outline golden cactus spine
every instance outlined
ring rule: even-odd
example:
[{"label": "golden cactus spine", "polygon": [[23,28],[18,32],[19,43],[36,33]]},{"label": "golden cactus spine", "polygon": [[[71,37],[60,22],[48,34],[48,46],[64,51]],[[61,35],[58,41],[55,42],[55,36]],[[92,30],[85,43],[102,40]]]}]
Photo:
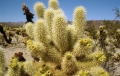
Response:
[{"label": "golden cactus spine", "polygon": [[64,11],[60,8],[56,10],[55,11],[55,15],[62,14],[64,14]]},{"label": "golden cactus spine", "polygon": [[44,18],[44,14],[45,8],[44,4],[41,2],[36,2],[34,6],[34,9],[36,14],[38,18]]},{"label": "golden cactus spine", "polygon": [[52,24],[55,13],[53,12],[56,11],[51,8],[49,8],[45,10],[45,15],[44,13],[45,21],[46,23],[49,31],[49,35],[51,36],[52,39]]},{"label": "golden cactus spine", "polygon": [[106,60],[106,57],[103,51],[96,51],[92,54],[93,56],[93,58],[95,63],[100,65],[101,64]]},{"label": "golden cactus spine", "polygon": [[93,66],[95,67],[91,67],[90,72],[92,76],[109,76],[109,73],[101,67],[97,66]]},{"label": "golden cactus spine", "polygon": [[18,61],[18,59],[17,58],[13,58],[13,60],[12,58],[9,64],[9,68],[8,66],[9,69],[7,73],[7,76],[21,76],[22,74],[23,67],[23,63]]},{"label": "golden cactus spine", "polygon": [[0,48],[0,76],[4,76],[5,74],[5,61],[4,54],[2,48]]},{"label": "golden cactus spine", "polygon": [[24,62],[24,67],[23,68],[25,72],[26,73],[30,75],[31,76],[32,76],[37,72],[38,68],[35,64],[34,66],[35,62],[36,61],[26,61],[28,62]]},{"label": "golden cactus spine", "polygon": [[53,41],[61,53],[65,53],[67,50],[69,45],[68,42],[67,33],[66,26],[67,28],[67,23],[64,15],[63,14],[59,14],[57,15],[56,15],[53,21],[52,33],[53,35]]},{"label": "golden cactus spine", "polygon": [[85,52],[87,51],[83,50],[84,48],[85,47],[82,48],[79,42],[78,43],[77,42],[73,48],[73,52],[72,52],[75,57],[84,57],[85,56]]},{"label": "golden cactus spine", "polygon": [[61,56],[57,49],[54,47],[49,47],[49,48],[44,45],[43,43],[29,40],[27,42],[27,47],[29,50],[32,56],[40,58],[41,60],[45,62],[49,62],[53,63],[57,65],[59,65],[61,61]]},{"label": "golden cactus spine", "polygon": [[73,24],[75,27],[77,34],[78,39],[79,37],[83,37],[82,36],[86,22],[86,11],[84,7],[83,6],[79,6],[75,8],[74,13]]},{"label": "golden cactus spine", "polygon": [[93,43],[92,45],[92,40],[89,38],[79,38],[79,39],[73,48],[73,53],[76,57],[80,58],[79,57],[81,58],[82,56],[82,59],[89,56],[87,55],[90,53]]},{"label": "golden cactus spine", "polygon": [[91,76],[89,71],[87,70],[81,70],[79,71],[77,76]]},{"label": "golden cactus spine", "polygon": [[35,57],[42,58],[43,61],[46,61],[46,55],[45,55],[47,51],[47,48],[43,43],[35,41],[28,40],[27,43],[27,47],[32,56]]},{"label": "golden cactus spine", "polygon": [[78,70],[78,69],[75,58],[74,58],[70,52],[65,53],[65,56],[64,56],[61,64],[62,70],[66,75],[70,75],[75,74]]},{"label": "golden cactus spine", "polygon": [[55,9],[55,10],[59,8],[59,5],[58,0],[49,0],[49,2],[48,6],[51,8]]},{"label": "golden cactus spine", "polygon": [[33,24],[29,22],[29,24],[28,22],[25,26],[26,32],[31,39],[33,39],[34,35],[33,37]]},{"label": "golden cactus spine", "polygon": [[75,27],[72,25],[68,25],[67,27],[68,37],[69,45],[69,49],[73,48],[73,46],[77,40],[76,41],[77,38],[75,30]]},{"label": "golden cactus spine", "polygon": [[55,47],[51,47],[51,49],[49,46],[49,50],[47,52],[46,57],[48,58],[47,62],[49,62],[53,63],[57,66],[60,65],[62,58],[61,53],[60,55],[60,51],[59,53],[58,51]]},{"label": "golden cactus spine", "polygon": [[47,39],[48,35],[47,37],[48,32],[47,31],[47,27],[44,19],[38,19],[35,23],[35,24],[33,32],[35,38],[34,39],[35,41],[44,42],[42,43],[47,43],[48,40]]}]

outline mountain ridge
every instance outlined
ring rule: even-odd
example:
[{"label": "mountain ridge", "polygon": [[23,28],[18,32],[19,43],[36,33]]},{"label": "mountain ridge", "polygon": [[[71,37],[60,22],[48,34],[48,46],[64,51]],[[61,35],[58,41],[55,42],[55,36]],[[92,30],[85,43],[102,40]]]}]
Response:
[{"label": "mountain ridge", "polygon": [[[0,24],[6,25],[9,26],[22,26],[26,23],[22,21],[19,22],[0,22]],[[93,21],[93,26],[94,24],[96,28],[97,27],[104,24],[103,23],[104,20],[88,20],[86,21],[87,23],[91,21],[92,23]],[[68,21],[68,24],[72,24],[72,21]],[[120,23],[120,20],[116,20],[113,22],[119,21]],[[112,22],[114,20],[107,20]]]}]

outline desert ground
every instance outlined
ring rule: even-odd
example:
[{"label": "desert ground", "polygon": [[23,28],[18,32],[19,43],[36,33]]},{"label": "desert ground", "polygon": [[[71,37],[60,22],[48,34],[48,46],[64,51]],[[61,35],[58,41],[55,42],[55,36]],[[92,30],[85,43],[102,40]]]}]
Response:
[{"label": "desert ground", "polygon": [[27,49],[26,45],[23,43],[22,42],[22,36],[20,36],[18,42],[13,36],[12,40],[12,44],[10,44],[6,46],[0,45],[2,48],[5,55],[6,67],[8,67],[9,63],[9,62],[14,55],[14,54],[19,52],[23,52],[23,57],[27,60],[32,60],[33,59]]}]

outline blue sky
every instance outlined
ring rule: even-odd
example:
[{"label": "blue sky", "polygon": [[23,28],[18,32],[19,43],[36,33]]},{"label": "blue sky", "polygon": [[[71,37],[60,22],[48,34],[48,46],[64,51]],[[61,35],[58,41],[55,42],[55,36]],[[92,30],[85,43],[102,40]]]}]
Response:
[{"label": "blue sky", "polygon": [[[115,11],[111,10],[114,9],[116,7],[118,7],[120,10],[120,0],[58,0],[59,2],[59,6],[64,12],[67,18],[67,20],[70,20],[70,22],[73,18],[73,14],[75,7],[80,6],[84,6],[87,12],[86,19],[89,20],[113,20],[115,17]],[[37,2],[43,2],[46,8],[48,7],[48,0],[0,0],[0,22],[16,22],[23,21],[25,22],[26,20],[25,15],[23,15],[22,7],[22,3],[26,3],[26,4],[29,8],[31,12],[35,14],[33,7],[36,1]],[[33,20],[35,21],[37,19],[36,14]]]}]

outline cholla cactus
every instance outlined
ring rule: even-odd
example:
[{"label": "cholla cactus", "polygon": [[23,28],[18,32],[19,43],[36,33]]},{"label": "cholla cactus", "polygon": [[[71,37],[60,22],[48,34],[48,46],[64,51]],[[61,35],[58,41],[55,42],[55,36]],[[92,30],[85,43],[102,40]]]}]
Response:
[{"label": "cholla cactus", "polygon": [[3,51],[1,47],[0,48],[0,76],[4,76],[5,74],[5,60]]},{"label": "cholla cactus", "polygon": [[104,26],[102,24],[99,28],[100,32],[99,33],[99,42],[101,47],[104,48],[106,44],[105,41],[107,37],[107,31],[106,31]]},{"label": "cholla cactus", "polygon": [[61,53],[65,53],[68,49],[69,44],[68,43],[68,39],[66,27],[67,27],[67,23],[64,15],[63,14],[59,14],[54,18],[53,22],[53,26],[52,30],[53,36],[53,41]]},{"label": "cholla cactus", "polygon": [[29,24],[28,22],[25,26],[26,30],[26,32],[31,39],[33,39],[34,35],[33,37],[33,24],[29,22]]},{"label": "cholla cactus", "polygon": [[68,37],[69,45],[69,49],[73,48],[73,46],[75,43],[77,38],[76,33],[75,27],[72,25],[68,25],[67,27]]},{"label": "cholla cactus", "polygon": [[55,10],[55,15],[62,14],[64,14],[64,11],[63,10],[59,8],[60,9]]},{"label": "cholla cactus", "polygon": [[89,38],[79,38],[78,43],[77,42],[73,48],[73,54],[78,60],[81,59],[79,60],[86,58],[91,51],[91,49],[94,44],[93,45],[94,42]]},{"label": "cholla cactus", "polygon": [[34,38],[36,41],[42,42],[46,44],[48,41],[49,43],[48,38],[48,34],[47,36],[48,32],[48,28],[47,27],[44,19],[38,19],[35,24],[33,32]]},{"label": "cholla cactus", "polygon": [[59,5],[58,0],[49,0],[49,2],[48,6],[51,8],[55,9],[55,10],[59,8]]},{"label": "cholla cactus", "polygon": [[90,72],[87,70],[81,70],[79,71],[77,76],[90,76]]},{"label": "cholla cactus", "polygon": [[[41,14],[41,11],[39,11],[39,8],[38,8],[40,6],[40,10],[42,6],[42,11],[44,10],[43,6],[40,5],[40,3],[38,2],[38,7],[37,7],[37,3],[35,4],[35,8],[37,8],[36,10],[37,10],[37,14],[41,14],[40,16],[38,15],[38,17],[40,17],[40,19],[39,19],[33,24],[34,26],[33,26],[33,30],[30,30],[33,31],[33,35],[34,36],[33,39],[27,41],[27,48],[28,50],[31,53],[32,56],[39,58],[48,68],[46,69],[46,67],[42,67],[41,65],[40,67],[36,66],[36,62],[24,62],[23,66],[24,66],[24,71],[30,75],[32,76],[70,76],[73,75],[73,76],[89,76],[89,75],[95,76],[96,75],[97,76],[98,74],[94,73],[94,70],[91,68],[94,67],[96,65],[97,66],[101,65],[104,61],[106,58],[104,54],[102,51],[98,51],[98,52],[93,52],[92,48],[94,47],[94,40],[91,39],[83,36],[84,28],[86,23],[85,19],[86,20],[86,11],[84,7],[80,6],[79,7],[75,8],[75,10],[74,10],[74,20],[73,20],[73,24],[72,25],[68,25],[64,12],[62,11],[62,9],[58,8],[58,1],[57,0],[49,0],[49,7],[52,7],[45,10],[44,13],[42,12],[42,14]],[[39,61],[38,64],[42,64]],[[25,29],[28,30],[28,28]],[[108,73],[105,73],[105,75]],[[94,51],[96,51],[95,49]]]},{"label": "cholla cactus", "polygon": [[44,14],[45,8],[44,4],[40,2],[36,2],[34,6],[34,8],[35,12],[39,19],[40,18],[44,18]]},{"label": "cholla cactus", "polygon": [[72,56],[73,55],[69,53],[71,52],[67,52],[64,57],[61,65],[62,67],[63,72],[68,75],[71,75],[76,73],[78,69],[76,62],[76,59]]},{"label": "cholla cactus", "polygon": [[45,55],[47,51],[47,47],[45,47],[43,43],[38,42],[34,42],[30,40],[28,40],[27,43],[27,47],[32,56],[36,57],[41,58],[45,61],[47,61],[45,59]]},{"label": "cholla cactus", "polygon": [[95,62],[98,64],[99,64],[103,63],[106,59],[106,57],[103,51],[97,51],[94,53],[93,54],[94,58],[93,56]]},{"label": "cholla cactus", "polygon": [[23,68],[25,71],[25,73],[30,74],[28,75],[32,76],[36,73],[38,69],[36,68],[40,68],[34,64],[36,64],[36,62],[34,61],[27,61],[22,64],[24,64]]},{"label": "cholla cactus", "polygon": [[90,71],[91,75],[94,76],[109,76],[108,72],[106,71],[102,68],[98,66],[95,66],[91,68]]},{"label": "cholla cactus", "polygon": [[53,12],[56,11],[51,8],[47,8],[49,9],[46,9],[44,15],[45,21],[47,25],[47,27],[49,27],[49,29],[48,29],[51,37],[52,37],[52,24],[55,13]]},{"label": "cholla cactus", "polygon": [[75,8],[74,13],[73,26],[74,24],[77,34],[78,39],[80,37],[82,37],[82,34],[84,30],[86,22],[86,11],[84,7],[83,6],[79,6]]},{"label": "cholla cactus", "polygon": [[120,29],[117,29],[116,32],[115,36],[116,40],[116,46],[119,47],[120,43]]},{"label": "cholla cactus", "polygon": [[7,76],[20,76],[24,74],[22,72],[23,68],[23,62],[19,62],[17,58],[13,58],[12,60],[11,58],[9,65],[9,69],[7,73]]}]

